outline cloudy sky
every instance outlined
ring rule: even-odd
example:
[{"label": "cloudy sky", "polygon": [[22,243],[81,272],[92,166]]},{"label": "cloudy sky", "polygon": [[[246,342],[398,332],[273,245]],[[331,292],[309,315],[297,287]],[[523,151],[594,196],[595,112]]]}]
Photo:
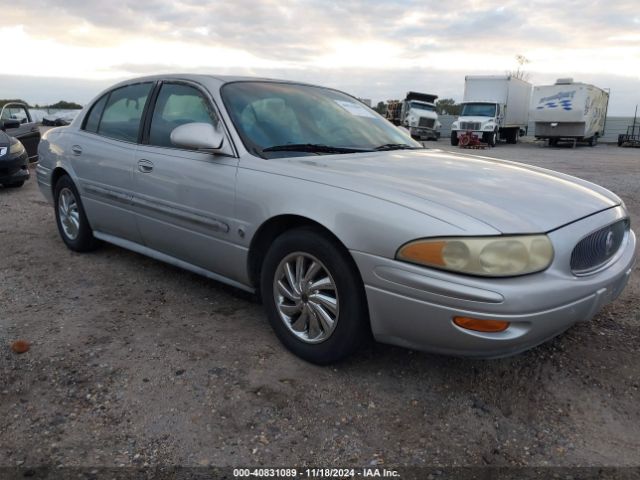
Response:
[{"label": "cloudy sky", "polygon": [[636,103],[640,103],[640,6],[637,0],[582,1],[493,1],[459,0],[455,3],[423,0],[347,0],[334,2],[326,0],[185,0],[0,0],[0,41],[4,48],[5,69],[0,70],[0,98],[20,97],[32,103],[48,103],[63,99],[84,103],[115,80],[150,73],[178,71],[242,74],[301,80],[336,87],[375,101],[401,97],[407,90],[425,91],[461,100],[465,74],[489,73],[500,74],[516,67],[515,54],[522,54],[531,61],[526,67],[534,84],[547,84],[562,76],[611,88],[611,115],[632,115]]}]

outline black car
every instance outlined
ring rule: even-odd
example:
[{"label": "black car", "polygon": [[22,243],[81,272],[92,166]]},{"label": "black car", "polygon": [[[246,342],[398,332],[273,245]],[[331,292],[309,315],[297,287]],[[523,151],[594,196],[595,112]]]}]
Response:
[{"label": "black car", "polygon": [[5,128],[7,134],[16,138],[21,142],[26,150],[30,162],[37,162],[37,149],[41,136],[39,127],[34,121],[28,107],[22,103],[13,102],[3,105],[0,111],[0,121],[8,122],[12,125]]},{"label": "black car", "polygon": [[5,129],[16,129],[19,125],[19,121],[15,120],[0,120],[0,184],[6,187],[21,187],[30,175],[28,166],[29,158],[26,150],[22,143],[17,139],[5,133]]}]

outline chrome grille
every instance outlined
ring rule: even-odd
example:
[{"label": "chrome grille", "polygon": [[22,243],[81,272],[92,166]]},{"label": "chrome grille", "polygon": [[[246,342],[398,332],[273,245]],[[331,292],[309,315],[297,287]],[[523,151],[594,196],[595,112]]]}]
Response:
[{"label": "chrome grille", "polygon": [[419,122],[419,127],[433,128],[435,123],[435,119],[432,118],[420,117]]},{"label": "chrome grille", "polygon": [[571,268],[573,273],[580,274],[585,274],[597,269],[611,259],[618,251],[623,241],[626,232],[629,228],[629,219],[624,219],[619,221],[594,232],[581,240],[574,249],[571,256]]},{"label": "chrome grille", "polygon": [[481,123],[479,122],[460,122],[460,129],[463,130],[472,130],[477,131],[481,129]]}]

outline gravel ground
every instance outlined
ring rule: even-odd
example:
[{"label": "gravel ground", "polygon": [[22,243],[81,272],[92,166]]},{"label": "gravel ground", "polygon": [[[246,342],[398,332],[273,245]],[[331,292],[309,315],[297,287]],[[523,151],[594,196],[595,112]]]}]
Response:
[{"label": "gravel ground", "polygon": [[[454,466],[461,465],[630,465],[640,464],[640,282],[637,267],[624,294],[589,323],[580,323],[551,342],[513,358],[485,361],[437,356],[376,344],[336,367],[314,367],[287,353],[272,333],[260,306],[250,295],[110,245],[90,254],[75,254],[66,249],[57,234],[52,208],[42,199],[33,177],[21,190],[0,189],[0,432],[0,465],[110,466],[149,465],[285,466],[406,465]],[[640,151],[613,147],[550,148],[531,143],[471,153],[511,159],[555,169],[595,181],[621,195],[631,212],[633,224],[640,225]],[[32,342],[29,352],[19,355],[10,351],[10,343],[18,338]],[[445,139],[427,146],[453,149]]]}]

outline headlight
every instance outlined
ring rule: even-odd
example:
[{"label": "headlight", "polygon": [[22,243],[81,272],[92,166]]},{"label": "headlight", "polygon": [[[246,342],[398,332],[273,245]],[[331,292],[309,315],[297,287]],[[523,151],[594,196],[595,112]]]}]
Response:
[{"label": "headlight", "polygon": [[483,127],[484,130],[493,130],[495,126],[495,124],[491,123],[488,124]]},{"label": "headlight", "polygon": [[13,156],[18,156],[24,153],[25,150],[23,145],[20,141],[16,140],[15,142],[11,143],[9,150],[9,154]]},{"label": "headlight", "polygon": [[404,245],[398,251],[395,257],[399,260],[436,268],[474,275],[496,277],[522,275],[540,271],[545,269],[551,264],[554,254],[552,245],[547,235],[524,235],[518,236],[481,237],[474,238],[458,237],[416,240]]},{"label": "headlight", "polygon": [[452,129],[457,129],[459,124],[458,123],[457,121],[456,121],[452,123]]}]

